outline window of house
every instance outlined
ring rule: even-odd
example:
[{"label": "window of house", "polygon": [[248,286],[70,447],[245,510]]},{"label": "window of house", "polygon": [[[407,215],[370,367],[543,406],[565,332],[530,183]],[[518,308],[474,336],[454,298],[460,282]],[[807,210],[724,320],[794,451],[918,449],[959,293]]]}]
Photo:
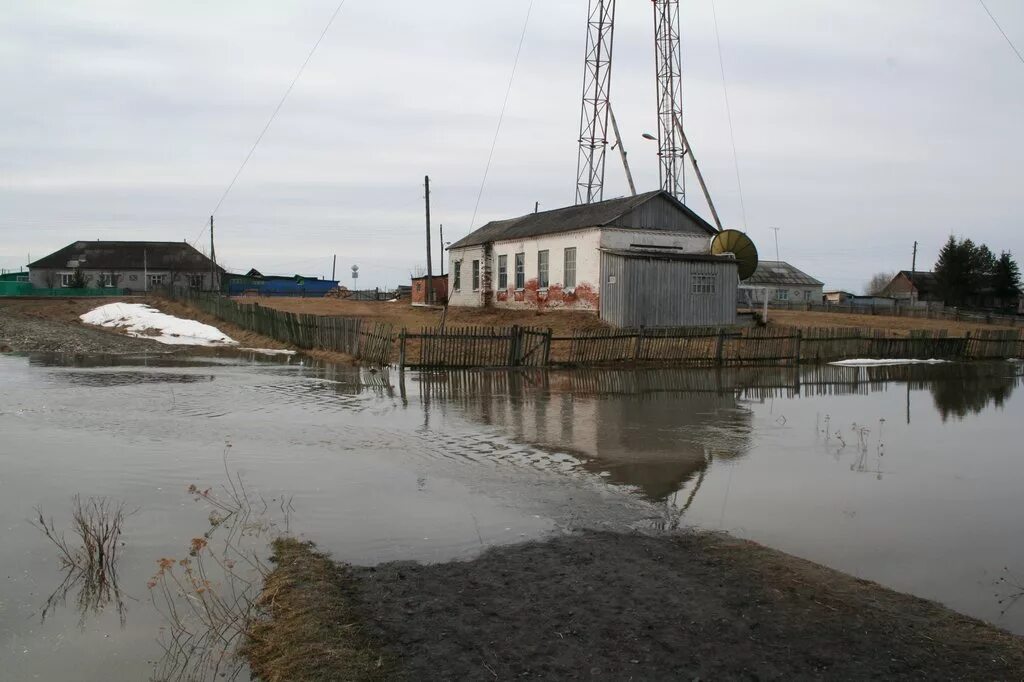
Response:
[{"label": "window of house", "polygon": [[162,286],[165,280],[165,274],[149,274],[149,286],[153,287],[157,287]]},{"label": "window of house", "polygon": [[716,290],[716,278],[714,274],[700,273],[691,275],[691,292],[694,294],[714,294]]},{"label": "window of house", "polygon": [[189,276],[189,284],[190,288],[197,289],[201,289],[203,286],[203,274],[194,274]]},{"label": "window of house", "polygon": [[576,285],[576,257],[577,251],[576,247],[564,248],[564,263],[563,286],[566,288],[574,288]]},{"label": "window of house", "polygon": [[547,288],[549,285],[549,250],[538,251],[538,286],[541,288]]},{"label": "window of house", "polygon": [[74,277],[74,273],[60,273],[60,283],[61,287],[66,288],[72,286]]},{"label": "window of house", "polygon": [[776,292],[776,299],[780,301],[789,301],[789,291],[784,289],[777,289]]},{"label": "window of house", "polygon": [[453,289],[458,292],[461,288],[461,265],[462,261],[460,260],[454,262],[453,277]]},{"label": "window of house", "polygon": [[101,273],[97,278],[97,286],[101,288],[109,287],[113,286],[112,281],[113,281],[113,277],[111,273]]},{"label": "window of house", "polygon": [[472,260],[472,287],[474,291],[478,291],[480,288],[480,260]]},{"label": "window of house", "polygon": [[515,289],[523,289],[525,286],[525,253],[515,253]]},{"label": "window of house", "polygon": [[507,255],[500,255],[498,258],[498,289],[503,290],[507,289],[508,285]]}]

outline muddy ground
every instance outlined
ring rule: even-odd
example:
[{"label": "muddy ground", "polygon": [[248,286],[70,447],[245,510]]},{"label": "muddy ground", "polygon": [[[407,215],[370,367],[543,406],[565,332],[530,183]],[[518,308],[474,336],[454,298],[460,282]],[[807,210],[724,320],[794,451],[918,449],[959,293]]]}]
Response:
[{"label": "muddy ground", "polygon": [[[174,348],[147,339],[134,338],[69,321],[67,315],[41,314],[20,302],[14,304],[0,300],[0,352],[46,352],[75,354],[92,353],[113,355],[118,354],[169,352]],[[67,307],[77,309],[77,305]]]},{"label": "muddy ground", "polygon": [[[278,679],[599,679],[622,680],[681,679],[1024,679],[1024,640],[926,601],[750,543],[721,535],[687,534],[653,536],[587,532],[550,540],[492,549],[474,561],[424,565],[405,562],[309,575],[310,557],[319,557],[307,544],[278,543],[278,567],[271,579],[291,590],[274,592],[275,617],[263,625],[269,648],[259,651],[263,661],[286,662],[297,643],[289,641],[289,629],[304,621],[300,643],[319,631],[348,642],[334,645],[358,650],[363,669],[333,669],[329,655],[312,667],[310,656],[298,656],[274,669]],[[305,591],[306,604],[317,604],[305,612],[292,608],[296,594]],[[337,617],[344,627],[307,621]],[[323,580],[346,583],[324,591]],[[331,602],[352,599],[341,609]]]},{"label": "muddy ground", "polygon": [[[83,325],[78,316],[102,305],[122,299],[51,298],[46,299],[0,299],[0,352],[48,352],[73,354],[94,353],[110,355],[140,353],[185,353],[194,354],[217,353],[221,349],[192,346],[173,346],[146,339],[130,337],[117,330]],[[125,300],[135,303],[145,303],[169,314],[206,323],[216,327],[238,342],[241,347],[276,349],[288,349],[288,345],[248,331],[177,302],[155,297],[135,297]]]}]

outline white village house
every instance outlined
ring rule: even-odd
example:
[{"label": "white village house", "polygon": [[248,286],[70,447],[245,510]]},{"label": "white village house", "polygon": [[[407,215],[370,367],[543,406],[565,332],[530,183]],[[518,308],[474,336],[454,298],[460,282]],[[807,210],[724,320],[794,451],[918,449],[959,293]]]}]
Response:
[{"label": "white village house", "polygon": [[666,191],[659,191],[531,214],[487,224],[449,246],[449,305],[524,308],[570,308],[596,311],[609,321],[620,326],[679,326],[689,324],[732,324],[736,317],[737,264],[732,257],[710,255],[710,242],[717,230]]}]

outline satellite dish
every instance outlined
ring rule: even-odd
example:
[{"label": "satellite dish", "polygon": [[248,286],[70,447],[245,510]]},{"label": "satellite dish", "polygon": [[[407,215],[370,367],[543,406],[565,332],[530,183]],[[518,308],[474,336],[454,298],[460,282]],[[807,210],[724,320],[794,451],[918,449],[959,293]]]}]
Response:
[{"label": "satellite dish", "polygon": [[733,229],[726,229],[717,234],[713,239],[711,245],[711,254],[717,255],[732,253],[738,264],[739,280],[745,280],[752,276],[758,266],[758,252],[752,240],[743,232]]}]

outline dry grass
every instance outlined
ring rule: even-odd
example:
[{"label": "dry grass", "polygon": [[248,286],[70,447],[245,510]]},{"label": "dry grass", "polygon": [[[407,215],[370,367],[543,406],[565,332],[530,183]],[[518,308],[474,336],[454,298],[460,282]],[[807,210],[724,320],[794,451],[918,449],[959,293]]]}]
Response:
[{"label": "dry grass", "polygon": [[314,550],[313,545],[282,537],[272,543],[276,567],[267,578],[258,603],[266,616],[256,622],[241,653],[248,661],[254,678],[270,682],[298,681],[323,682],[338,680],[383,680],[389,678],[389,667],[374,645],[363,635],[354,612],[349,587],[353,579],[347,569]]},{"label": "dry grass", "polygon": [[[380,322],[395,325],[396,329],[407,328],[410,332],[425,327],[437,327],[441,319],[442,309],[413,307],[406,301],[392,303],[380,302],[352,301],[324,298],[311,299],[291,298],[246,298],[235,299],[241,303],[257,302],[262,306],[290,312],[310,314],[358,317],[371,322]],[[595,313],[570,310],[547,310],[542,312],[501,308],[482,308],[450,307],[445,322],[447,327],[475,326],[494,327],[507,327],[512,325],[550,327],[556,335],[582,329],[602,328],[607,326]]]},{"label": "dry grass", "polygon": [[906,336],[911,330],[931,330],[936,331],[945,330],[952,336],[962,336],[967,332],[982,330],[1013,329],[1013,327],[970,322],[959,322],[933,319],[874,315],[866,315],[801,311],[782,311],[770,310],[768,318],[771,326],[782,326],[802,328],[829,327],[848,327],[891,331]]}]

